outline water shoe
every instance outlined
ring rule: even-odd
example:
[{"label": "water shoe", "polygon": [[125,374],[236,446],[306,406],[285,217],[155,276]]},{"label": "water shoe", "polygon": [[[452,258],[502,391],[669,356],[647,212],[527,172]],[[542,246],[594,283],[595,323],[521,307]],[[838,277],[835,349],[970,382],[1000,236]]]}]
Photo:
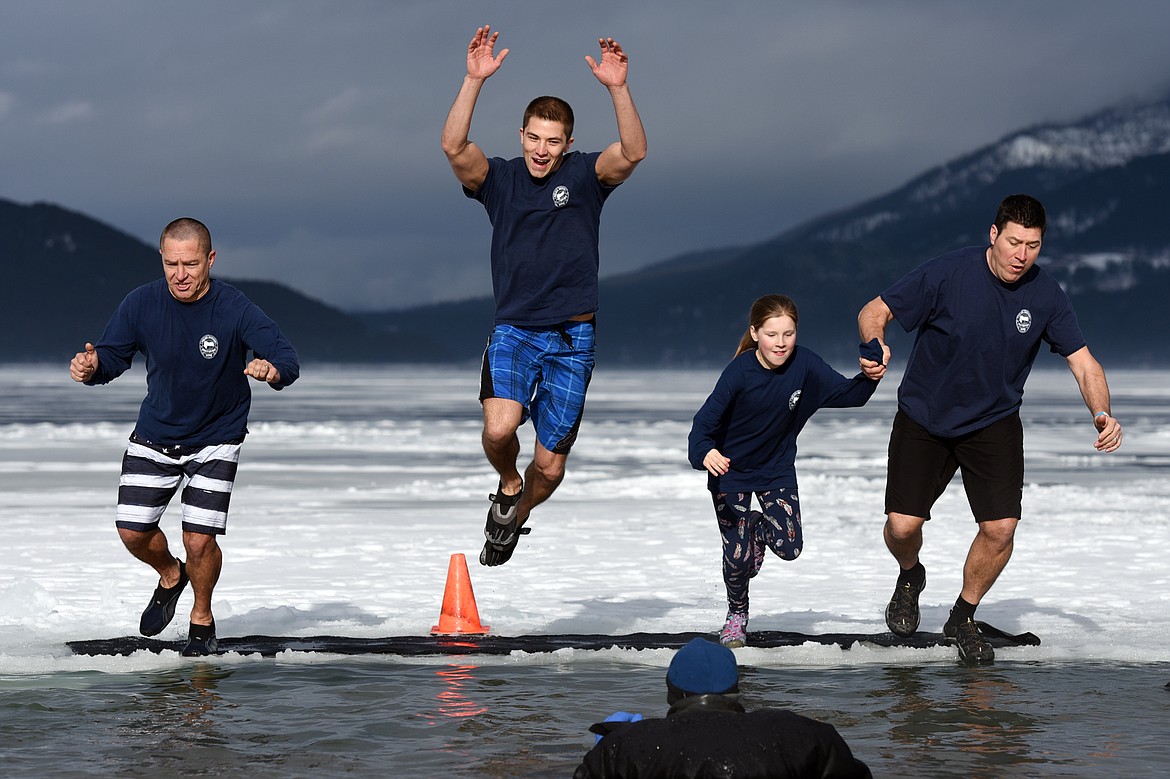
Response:
[{"label": "water shoe", "polygon": [[175,614],[178,599],[189,580],[187,575],[184,562],[179,561],[179,571],[180,577],[178,583],[170,588],[157,586],[148,605],[141,615],[140,624],[140,633],[145,636],[154,636],[161,632],[169,625]]}]

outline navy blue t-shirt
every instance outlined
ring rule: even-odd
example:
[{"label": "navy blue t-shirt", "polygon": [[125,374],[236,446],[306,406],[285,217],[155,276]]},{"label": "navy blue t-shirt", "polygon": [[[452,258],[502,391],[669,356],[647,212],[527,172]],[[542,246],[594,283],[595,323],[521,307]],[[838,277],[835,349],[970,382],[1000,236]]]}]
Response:
[{"label": "navy blue t-shirt", "polygon": [[955,437],[979,430],[1015,412],[1022,403],[1024,385],[1043,341],[1065,358],[1086,345],[1069,298],[1052,276],[1035,264],[1017,283],[1004,283],[989,270],[985,247],[968,247],[935,258],[916,268],[880,295],[905,331],[917,330],[898,395],[899,408],[935,436]]},{"label": "navy blue t-shirt", "polygon": [[106,384],[129,369],[137,351],[146,357],[147,394],[141,406],[135,430],[140,437],[160,445],[206,446],[244,439],[251,399],[250,379],[244,374],[249,350],[272,363],[280,373],[280,383],[272,385],[277,390],[294,382],[299,375],[298,355],[276,324],[239,290],[214,278],[206,295],[191,303],[176,301],[163,278],[134,289],[117,308],[96,345],[99,362],[97,372],[86,384]]},{"label": "navy blue t-shirt", "polygon": [[878,385],[860,374],[850,379],[835,371],[817,354],[798,345],[784,364],[776,369],[767,369],[759,362],[754,349],[741,353],[724,369],[713,391],[695,416],[689,438],[688,457],[693,468],[704,471],[703,459],[713,447],[730,459],[730,470],[719,478],[708,474],[708,488],[715,492],[758,492],[784,487],[797,487],[795,460],[797,452],[796,437],[814,413],[821,408],[863,407]]},{"label": "navy blue t-shirt", "polygon": [[588,153],[572,152],[565,154],[559,168],[544,179],[536,180],[528,173],[523,157],[506,160],[502,158],[489,158],[489,171],[482,185],[473,192],[464,187],[465,194],[483,203],[492,225],[491,260],[496,324],[535,326],[559,324],[579,314],[592,313],[598,309],[599,233],[600,215],[604,202],[615,187],[602,185],[597,177],[595,165],[600,152]]}]

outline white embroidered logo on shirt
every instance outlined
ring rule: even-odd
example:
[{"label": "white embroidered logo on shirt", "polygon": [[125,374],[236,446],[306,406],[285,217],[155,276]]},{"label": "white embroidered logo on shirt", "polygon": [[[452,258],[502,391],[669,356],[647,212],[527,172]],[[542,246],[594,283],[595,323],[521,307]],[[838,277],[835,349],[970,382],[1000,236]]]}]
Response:
[{"label": "white embroidered logo on shirt", "polygon": [[204,358],[209,360],[214,358],[217,355],[219,346],[218,341],[214,335],[210,334],[203,335],[199,342],[199,351]]},{"label": "white embroidered logo on shirt", "polygon": [[790,411],[795,409],[799,401],[801,394],[801,390],[798,389],[791,395],[788,402],[788,406]]},{"label": "white embroidered logo on shirt", "polygon": [[1018,331],[1022,334],[1028,332],[1032,323],[1032,314],[1026,309],[1021,309],[1014,320]]},{"label": "white embroidered logo on shirt", "polygon": [[553,189],[552,198],[555,207],[560,208],[568,204],[569,200],[569,189],[563,185],[559,185]]}]

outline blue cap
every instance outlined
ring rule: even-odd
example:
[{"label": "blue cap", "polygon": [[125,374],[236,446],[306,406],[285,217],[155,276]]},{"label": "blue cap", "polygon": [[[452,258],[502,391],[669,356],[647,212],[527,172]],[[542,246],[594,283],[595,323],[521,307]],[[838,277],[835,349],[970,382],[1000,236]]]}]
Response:
[{"label": "blue cap", "polygon": [[671,661],[667,674],[667,683],[682,691],[692,694],[720,694],[735,691],[738,686],[738,672],[734,655],[731,650],[718,643],[702,638],[694,638],[679,650]]}]

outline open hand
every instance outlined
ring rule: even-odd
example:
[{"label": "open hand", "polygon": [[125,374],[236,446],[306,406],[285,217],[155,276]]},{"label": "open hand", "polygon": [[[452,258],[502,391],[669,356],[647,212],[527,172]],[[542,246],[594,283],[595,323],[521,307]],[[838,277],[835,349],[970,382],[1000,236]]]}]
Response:
[{"label": "open hand", "polygon": [[497,71],[510,50],[504,48],[497,56],[494,52],[494,47],[500,32],[492,32],[489,24],[477,29],[468,46],[467,61],[467,74],[474,78],[486,79]]},{"label": "open hand", "polygon": [[590,56],[586,55],[585,59],[597,79],[606,87],[617,87],[625,84],[628,72],[628,57],[617,42],[612,38],[598,38],[601,49],[601,58],[599,63]]}]

